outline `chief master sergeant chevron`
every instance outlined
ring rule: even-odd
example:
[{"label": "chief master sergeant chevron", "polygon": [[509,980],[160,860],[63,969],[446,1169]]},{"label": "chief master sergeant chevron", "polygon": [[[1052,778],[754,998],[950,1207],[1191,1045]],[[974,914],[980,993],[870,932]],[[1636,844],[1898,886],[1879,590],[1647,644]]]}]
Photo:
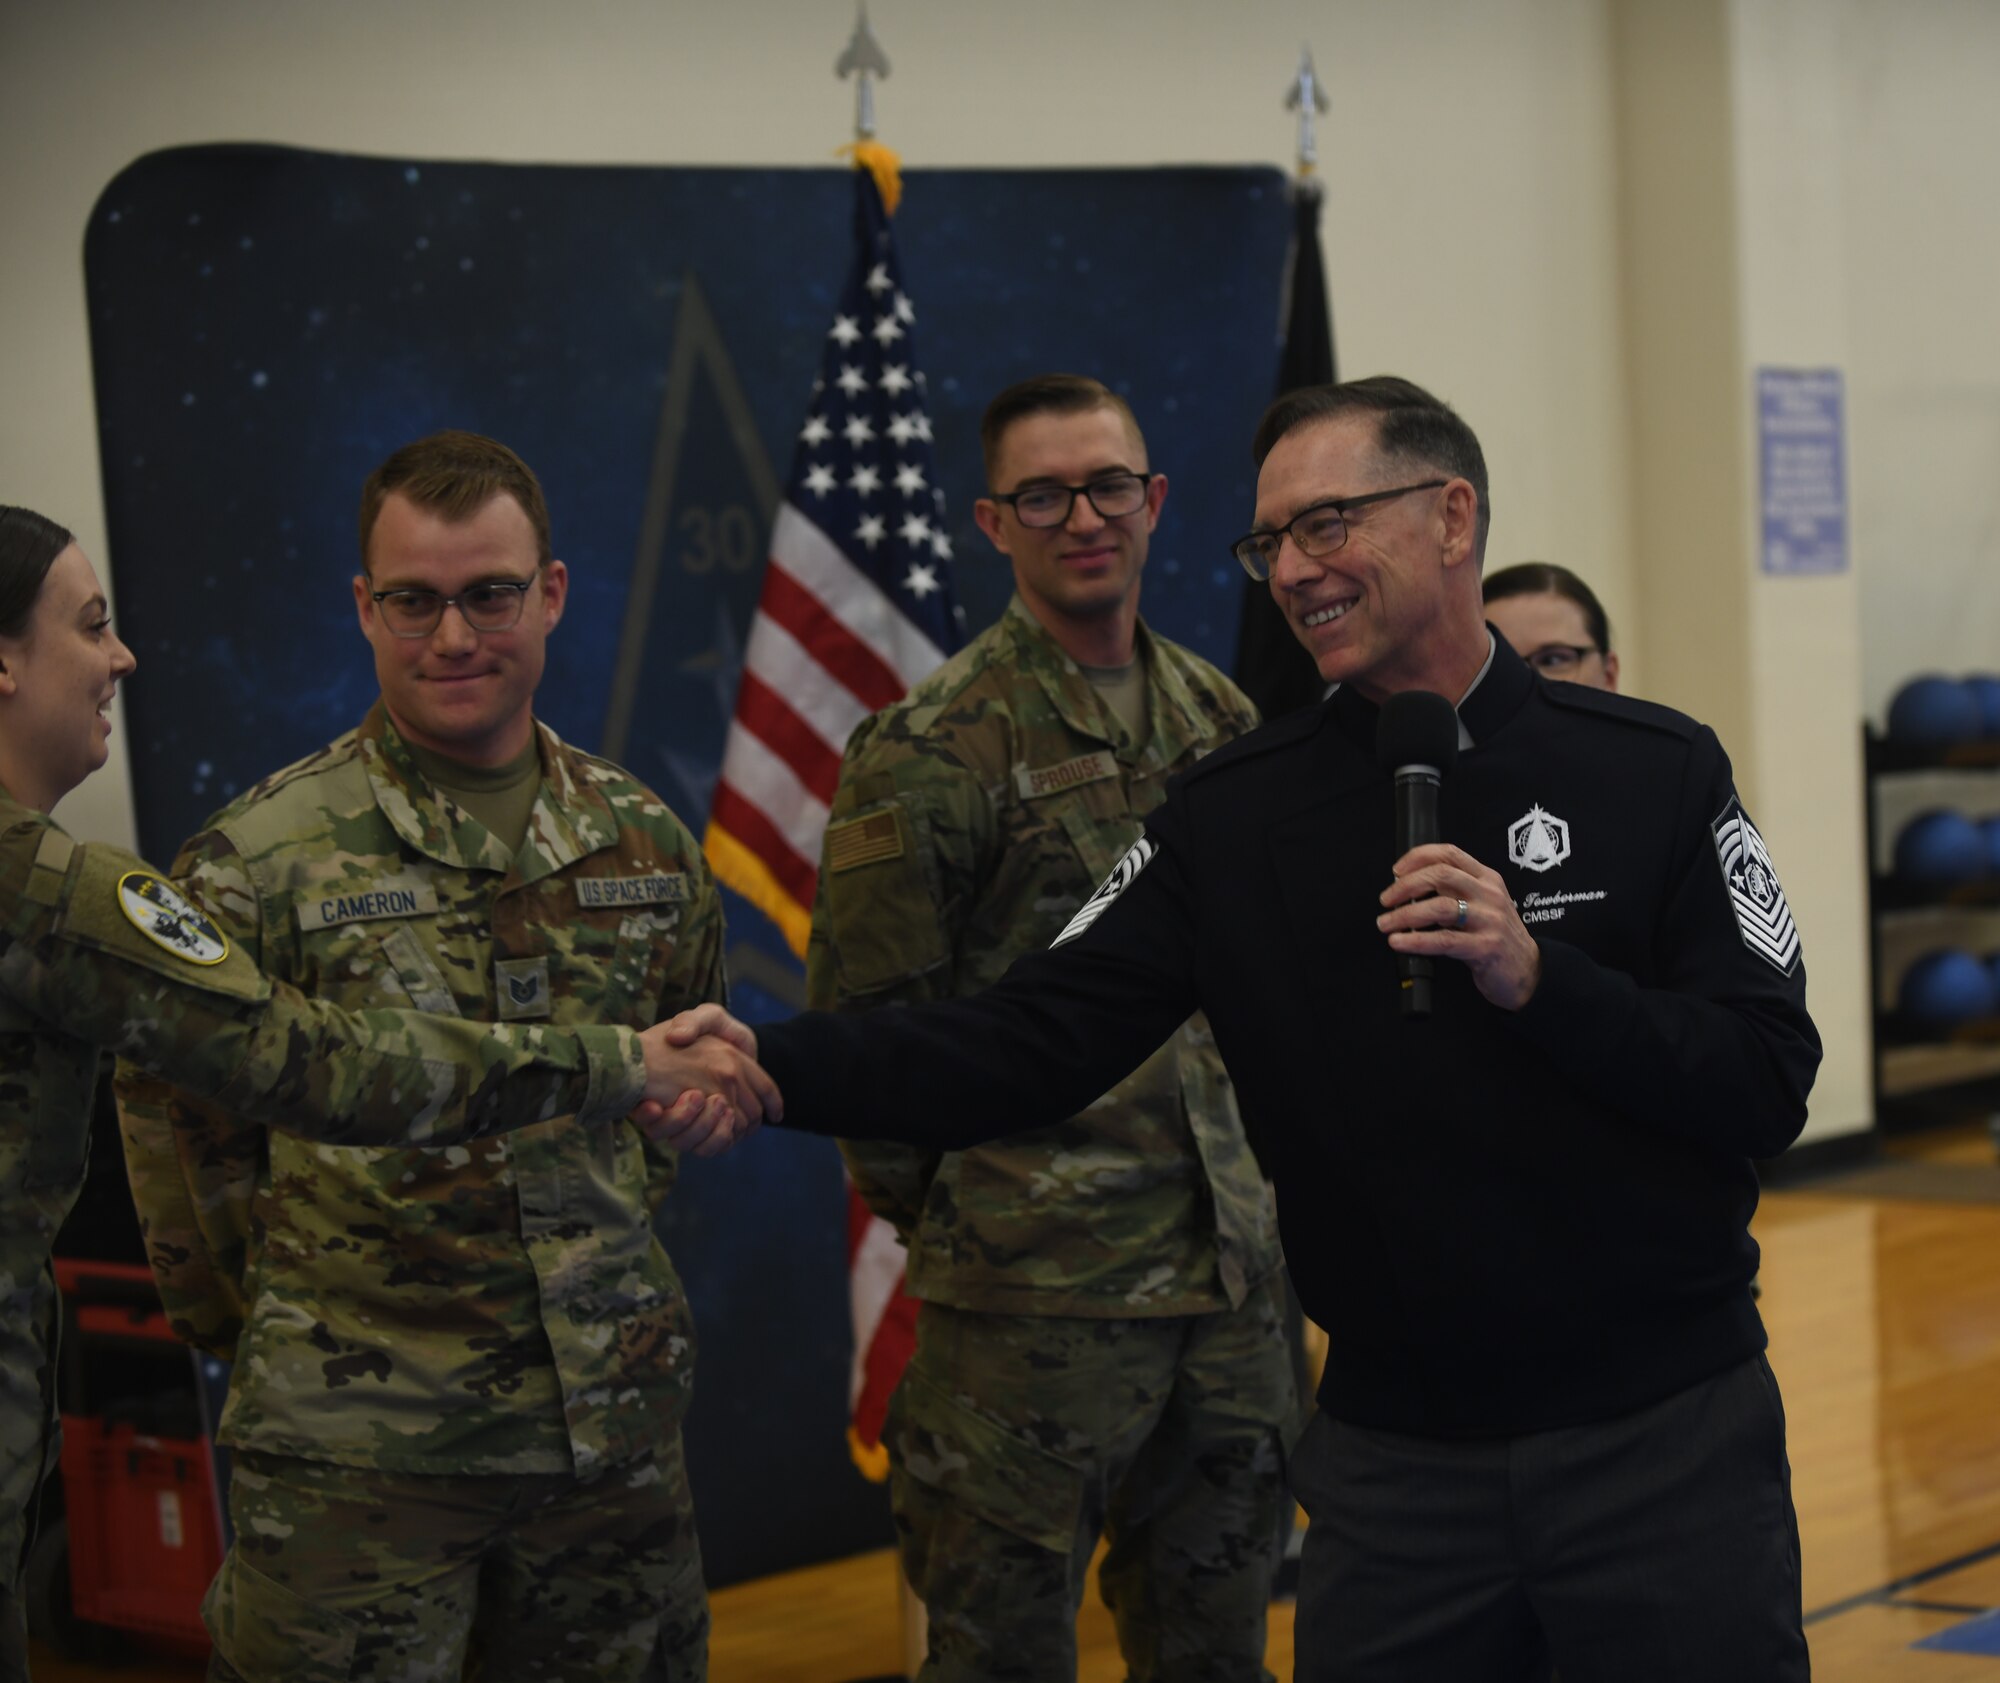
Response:
[{"label": "chief master sergeant chevron", "polygon": [[[218,1436],[237,1451],[231,1501],[236,1537],[206,1607],[220,1679],[458,1679],[475,1633],[486,1678],[698,1680],[705,1675],[707,1611],[678,1429],[693,1366],[692,1325],[680,1284],[651,1227],[675,1165],[628,1124],[586,1131],[567,1116],[459,1150],[319,1148],[258,1129],[129,1073],[122,1084],[128,1155],[154,1267],[178,1328],[237,1359]],[[174,872],[228,935],[274,977],[349,1007],[390,1003],[475,1020],[643,1025],[723,993],[720,905],[696,842],[656,796],[621,769],[570,747],[532,717],[533,697],[567,593],[539,483],[512,450],[470,433],[441,433],[396,451],[364,486],[354,600],[383,694],[360,727],[240,797],[184,848]]]},{"label": "chief master sergeant chevron", "polygon": [[[927,1608],[930,1651],[921,1683],[1059,1683],[1076,1675],[1075,1619],[1099,1534],[1111,1543],[1098,1577],[1133,1679],[1259,1680],[1279,1537],[1283,1447],[1295,1428],[1296,1392],[1278,1332],[1282,1308],[1275,1212],[1205,1021],[1182,1024],[1139,1070],[1055,1126],[962,1153],[854,1143],[844,1149],[856,1186],[908,1245],[907,1288],[922,1301],[915,1352],[893,1400],[888,1432],[893,1502],[907,1576]],[[850,737],[832,810],[807,965],[811,1002],[853,1010],[977,991],[1055,935],[1135,838],[1168,777],[1254,725],[1254,708],[1217,670],[1139,620],[1142,568],[1166,492],[1127,405],[1095,379],[1050,374],[1009,387],[989,404],[980,428],[990,494],[976,505],[980,528],[1011,563],[1016,592],[997,624]]]},{"label": "chief master sergeant chevron", "polygon": [[[1459,416],[1408,381],[1380,378],[1286,395],[1259,426],[1256,524],[1236,552],[1272,589],[1335,694],[1322,707],[1270,724],[1172,780],[1141,841],[1051,950],[1027,956],[985,994],[856,1017],[815,1013],[750,1033],[707,1007],[690,1016],[757,1051],[787,1099],[786,1126],[954,1148],[1069,1114],[1146,1056],[1196,1007],[1205,1010],[1277,1187],[1287,1259],[1305,1308],[1331,1335],[1327,1376],[1290,1473],[1310,1517],[1295,1628],[1300,1680],[1509,1683],[1552,1665],[1567,1683],[1797,1683],[1808,1675],[1782,1409],[1752,1299],[1754,1165],[1796,1138],[1819,1057],[1790,907],[1714,734],[1681,713],[1573,684],[1544,683],[1482,623],[1478,572],[1489,518],[1483,452]],[[1396,856],[1389,777],[1373,757],[1379,704],[1414,689],[1455,702],[1461,752],[1439,800],[1443,841]],[[1390,950],[1440,959],[1433,1017],[1401,1021]]]}]

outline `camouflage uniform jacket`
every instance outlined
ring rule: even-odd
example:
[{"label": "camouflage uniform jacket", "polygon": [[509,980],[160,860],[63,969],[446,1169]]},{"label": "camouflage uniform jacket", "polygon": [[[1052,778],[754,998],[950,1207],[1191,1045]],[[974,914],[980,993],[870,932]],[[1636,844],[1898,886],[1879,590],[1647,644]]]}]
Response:
[{"label": "camouflage uniform jacket", "polygon": [[[321,1147],[258,1130],[121,1070],[122,1123],[150,1258],[177,1331],[237,1360],[218,1437],[236,1447],[410,1473],[596,1472],[650,1452],[684,1409],[694,1356],[684,1291],[651,1226],[674,1164],[628,1124],[585,1129],[568,1116],[452,1150]],[[544,778],[518,855],[421,779],[379,702],[361,727],[240,796],[182,849],[175,874],[268,973],[336,1003],[409,1005],[447,1016],[643,1026],[723,991],[721,906],[696,843],[667,807],[622,769],[573,749],[538,725]]]},{"label": "camouflage uniform jacket", "polygon": [[142,1058],[217,1099],[325,1138],[356,1142],[420,1134],[443,1143],[579,1108],[600,1122],[622,1116],[643,1094],[643,1062],[630,1031],[594,1028],[578,1036],[530,1026],[496,1029],[399,1012],[347,1013],[274,986],[239,947],[227,948],[143,862],[114,848],[73,842],[45,813],[22,806],[0,789],[0,1233],[0,1564],[18,1555],[17,1522],[53,1449],[51,1374],[56,1297],[49,1260],[53,1242],[82,1185],[101,1053],[109,1047]]},{"label": "camouflage uniform jacket", "polygon": [[[850,738],[829,823],[808,960],[810,1002],[849,1009],[975,992],[998,978],[1019,954],[1048,945],[1136,839],[1168,776],[1255,724],[1253,705],[1210,664],[1139,626],[1137,650],[1148,672],[1149,737],[1139,747],[1083,674],[1016,598],[999,622]],[[908,1245],[907,1286],[915,1297],[986,1312],[1107,1316],[1168,1315],[1236,1306],[1280,1261],[1272,1199],[1245,1140],[1231,1085],[1202,1017],[1196,1016],[1133,1074],[1080,1115],[1051,1128],[952,1154],[882,1143],[842,1145],[851,1173],[873,1209],[896,1226]]]}]

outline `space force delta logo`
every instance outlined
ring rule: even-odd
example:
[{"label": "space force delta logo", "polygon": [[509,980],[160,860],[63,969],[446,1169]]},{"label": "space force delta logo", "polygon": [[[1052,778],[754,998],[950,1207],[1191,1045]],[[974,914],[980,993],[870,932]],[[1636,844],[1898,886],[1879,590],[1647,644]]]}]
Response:
[{"label": "space force delta logo", "polygon": [[1513,865],[1536,872],[1545,872],[1562,864],[1570,857],[1571,848],[1569,824],[1535,804],[1524,816],[1513,823],[1507,831],[1507,857]]},{"label": "space force delta logo", "polygon": [[1148,838],[1142,836],[1118,863],[1099,887],[1052,942],[1051,949],[1061,946],[1086,932],[1109,906],[1135,879],[1157,853],[1156,845]]},{"label": "space force delta logo", "polygon": [[[1571,858],[1571,830],[1568,822],[1536,804],[1506,830],[1507,859],[1512,866],[1526,871],[1545,873],[1563,864]],[[1517,898],[1516,907],[1523,924],[1531,925],[1561,922],[1571,910],[1607,900],[1607,889],[1572,888],[1527,891]]]},{"label": "space force delta logo", "polygon": [[1734,797],[1714,825],[1715,844],[1739,930],[1746,947],[1772,964],[1781,974],[1790,975],[1798,963],[1800,944],[1796,925],[1762,837]]}]

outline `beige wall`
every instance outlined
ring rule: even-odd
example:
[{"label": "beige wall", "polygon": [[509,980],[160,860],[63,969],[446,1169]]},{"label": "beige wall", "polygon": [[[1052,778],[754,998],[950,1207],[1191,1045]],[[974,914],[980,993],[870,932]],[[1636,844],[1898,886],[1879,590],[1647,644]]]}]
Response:
[{"label": "beige wall", "polygon": [[1919,671],[2000,672],[2000,194],[1994,174],[2000,155],[2000,8],[1986,0],[1931,0],[1892,7],[1850,0],[1838,8],[1843,120],[1834,155],[1849,211],[1840,260],[1849,294],[1853,496],[1863,604],[1864,708],[1879,724],[1895,687]]}]

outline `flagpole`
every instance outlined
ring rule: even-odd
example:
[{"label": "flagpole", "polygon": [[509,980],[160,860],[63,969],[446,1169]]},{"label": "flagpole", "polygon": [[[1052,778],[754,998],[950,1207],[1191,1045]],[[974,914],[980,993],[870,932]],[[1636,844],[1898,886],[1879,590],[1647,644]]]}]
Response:
[{"label": "flagpole", "polygon": [[[856,167],[873,173],[886,212],[893,215],[901,192],[896,154],[878,143],[874,95],[875,79],[889,77],[892,68],[867,19],[866,0],[859,0],[855,29],[833,68],[838,79],[854,78],[856,86],[854,141],[849,149]],[[903,1572],[899,1551],[895,1558],[902,1671],[891,1676],[856,1679],[851,1683],[904,1683],[918,1671],[928,1653],[926,1609]],[[850,1201],[858,1198],[851,1184],[847,1187]],[[900,1275],[894,1293],[902,1296]]]},{"label": "flagpole", "polygon": [[[1330,311],[1318,239],[1323,187],[1318,170],[1317,118],[1330,112],[1330,103],[1306,45],[1282,101],[1296,116],[1297,167],[1293,183],[1293,237],[1280,287],[1281,347],[1274,396],[1306,386],[1330,383],[1336,378]],[[1233,675],[1267,720],[1319,703],[1325,690],[1311,658],[1299,644],[1268,586],[1245,580]]]}]

